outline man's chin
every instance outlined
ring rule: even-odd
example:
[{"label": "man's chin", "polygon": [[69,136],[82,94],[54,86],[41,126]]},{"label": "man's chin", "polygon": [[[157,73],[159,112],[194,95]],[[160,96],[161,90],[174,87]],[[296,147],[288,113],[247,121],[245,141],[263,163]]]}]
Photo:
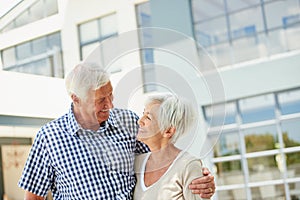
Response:
[{"label": "man's chin", "polygon": [[109,115],[100,115],[102,116],[98,116],[98,121],[101,125],[101,123],[107,121],[109,117]]}]

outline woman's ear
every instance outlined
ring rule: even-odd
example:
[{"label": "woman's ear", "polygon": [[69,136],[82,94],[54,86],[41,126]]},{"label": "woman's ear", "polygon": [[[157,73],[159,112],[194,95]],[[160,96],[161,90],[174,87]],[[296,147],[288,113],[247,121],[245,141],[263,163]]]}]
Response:
[{"label": "woman's ear", "polygon": [[176,132],[176,128],[174,127],[170,127],[164,131],[164,136],[168,138],[171,138],[175,133]]},{"label": "woman's ear", "polygon": [[80,103],[80,98],[78,97],[74,94],[72,94],[71,97],[72,100],[75,105],[79,105]]}]

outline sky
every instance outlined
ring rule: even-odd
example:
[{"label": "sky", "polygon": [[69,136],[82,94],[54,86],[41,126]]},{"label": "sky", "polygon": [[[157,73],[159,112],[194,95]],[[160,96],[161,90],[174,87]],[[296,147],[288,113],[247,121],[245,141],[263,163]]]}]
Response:
[{"label": "sky", "polygon": [[21,1],[23,0],[0,0],[0,17],[1,17],[14,6]]}]

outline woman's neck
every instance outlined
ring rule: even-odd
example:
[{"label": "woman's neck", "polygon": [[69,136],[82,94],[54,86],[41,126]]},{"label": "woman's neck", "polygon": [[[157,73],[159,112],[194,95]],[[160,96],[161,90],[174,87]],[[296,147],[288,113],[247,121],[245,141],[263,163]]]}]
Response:
[{"label": "woman's neck", "polygon": [[181,150],[174,146],[175,145],[170,143],[166,145],[161,147],[161,148],[155,150],[151,149],[151,154],[149,160],[152,164],[159,165],[163,164],[164,165],[172,163],[175,159],[180,151]]}]

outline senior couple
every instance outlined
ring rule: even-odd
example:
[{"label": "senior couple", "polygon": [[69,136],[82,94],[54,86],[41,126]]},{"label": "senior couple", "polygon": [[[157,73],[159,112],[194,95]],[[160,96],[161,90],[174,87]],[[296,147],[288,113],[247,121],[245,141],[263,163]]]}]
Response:
[{"label": "senior couple", "polygon": [[113,103],[113,89],[108,74],[97,65],[86,63],[82,63],[74,67],[66,78],[66,89],[72,100],[71,107],[67,113],[43,126],[39,131],[36,136],[19,182],[19,186],[25,190],[25,199],[30,200],[39,199],[45,199],[48,191],[50,190],[54,199],[73,200],[102,199],[106,200],[110,199],[123,200],[131,199],[142,200],[165,199],[187,200],[209,198],[214,194],[215,188],[214,178],[209,172],[207,168],[203,168],[200,160],[177,148],[174,143],[192,127],[197,116],[190,103],[171,94],[162,94],[150,96],[146,102],[143,114],[140,118],[130,110],[114,108]]}]

